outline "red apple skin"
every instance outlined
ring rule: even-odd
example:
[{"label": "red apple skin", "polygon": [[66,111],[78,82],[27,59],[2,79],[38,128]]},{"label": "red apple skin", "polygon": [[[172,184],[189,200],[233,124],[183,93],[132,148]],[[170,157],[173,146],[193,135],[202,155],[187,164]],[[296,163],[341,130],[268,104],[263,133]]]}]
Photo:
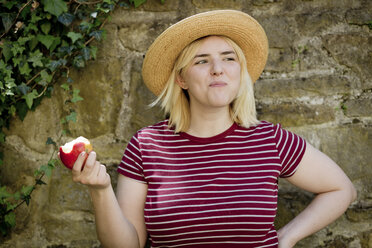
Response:
[{"label": "red apple skin", "polygon": [[76,160],[81,152],[86,151],[89,153],[92,149],[92,147],[90,144],[86,144],[83,142],[78,142],[73,145],[73,149],[69,153],[65,153],[62,148],[61,146],[59,150],[60,152],[60,158],[62,162],[67,168],[72,169]]}]

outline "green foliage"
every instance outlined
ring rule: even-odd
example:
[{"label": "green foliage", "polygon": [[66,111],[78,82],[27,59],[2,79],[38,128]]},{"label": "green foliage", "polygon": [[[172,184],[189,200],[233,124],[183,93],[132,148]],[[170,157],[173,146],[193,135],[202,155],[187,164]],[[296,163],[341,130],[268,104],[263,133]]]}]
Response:
[{"label": "green foliage", "polygon": [[[69,132],[67,127],[68,121],[76,122],[77,114],[71,105],[83,100],[79,90],[73,88],[73,80],[68,76],[70,67],[83,68],[88,61],[96,58],[97,47],[92,44],[93,40],[101,41],[106,36],[103,27],[113,10],[117,7],[124,7],[129,8],[132,4],[136,7],[147,1],[145,0],[44,0],[2,0],[0,6],[0,145],[5,142],[6,137],[4,131],[9,125],[12,118],[24,119],[28,111],[33,110],[39,105],[43,97],[50,97],[56,83],[63,80],[56,80],[62,76],[66,78],[65,82],[61,83],[60,87],[68,93],[69,98],[66,102],[71,108],[61,122],[64,126],[61,136]],[[58,143],[50,138],[45,143],[54,146],[54,150],[47,164],[41,166],[35,173],[35,185],[24,185],[18,192],[10,193],[6,187],[0,184],[0,231],[3,235],[7,235],[16,222],[15,210],[21,205],[30,203],[32,193],[37,187],[46,183],[42,180],[44,176],[50,177],[59,160],[54,158]],[[3,166],[3,154],[0,150],[0,166]]]}]

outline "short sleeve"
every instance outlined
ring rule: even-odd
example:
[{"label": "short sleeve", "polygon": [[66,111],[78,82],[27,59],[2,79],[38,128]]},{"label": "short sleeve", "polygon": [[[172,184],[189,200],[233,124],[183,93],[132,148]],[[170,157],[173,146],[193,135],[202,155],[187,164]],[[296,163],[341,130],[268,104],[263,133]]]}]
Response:
[{"label": "short sleeve", "polygon": [[138,133],[132,137],[125,150],[121,162],[118,167],[117,172],[123,175],[146,184],[146,182],[143,174],[142,159],[139,141],[138,140]]},{"label": "short sleeve", "polygon": [[280,123],[274,126],[275,135],[274,135],[277,149],[279,154],[280,160],[282,166],[280,174],[280,177],[288,177],[292,176],[295,172],[303,156],[306,149],[306,141],[301,137],[291,132],[281,128]]}]

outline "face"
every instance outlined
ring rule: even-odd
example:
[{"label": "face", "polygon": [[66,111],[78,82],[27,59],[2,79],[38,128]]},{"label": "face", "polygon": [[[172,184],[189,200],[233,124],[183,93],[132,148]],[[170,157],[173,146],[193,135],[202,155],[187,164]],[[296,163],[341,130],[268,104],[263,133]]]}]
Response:
[{"label": "face", "polygon": [[178,77],[177,82],[182,88],[187,90],[189,94],[191,108],[195,107],[212,108],[229,108],[230,103],[234,100],[238,92],[240,83],[240,73],[241,69],[240,64],[234,50],[225,40],[220,37],[215,36],[211,36],[203,39],[201,44],[189,67]]}]

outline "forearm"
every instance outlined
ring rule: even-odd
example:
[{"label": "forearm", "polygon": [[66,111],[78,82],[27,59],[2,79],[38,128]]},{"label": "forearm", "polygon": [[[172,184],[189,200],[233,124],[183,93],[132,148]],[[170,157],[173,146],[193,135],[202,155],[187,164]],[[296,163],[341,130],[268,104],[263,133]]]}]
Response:
[{"label": "forearm", "polygon": [[140,247],[139,242],[138,236],[135,228],[123,214],[121,210],[112,187],[110,186],[105,189],[95,190],[97,189],[90,189],[90,193],[93,204],[94,205],[97,234],[100,241],[104,247],[136,248]]},{"label": "forearm", "polygon": [[318,231],[334,221],[345,212],[348,207],[353,200],[355,196],[353,189],[348,190],[340,190],[318,194],[314,199],[299,215],[278,231],[279,241],[279,247],[286,247],[286,248],[294,246],[298,241]]}]

